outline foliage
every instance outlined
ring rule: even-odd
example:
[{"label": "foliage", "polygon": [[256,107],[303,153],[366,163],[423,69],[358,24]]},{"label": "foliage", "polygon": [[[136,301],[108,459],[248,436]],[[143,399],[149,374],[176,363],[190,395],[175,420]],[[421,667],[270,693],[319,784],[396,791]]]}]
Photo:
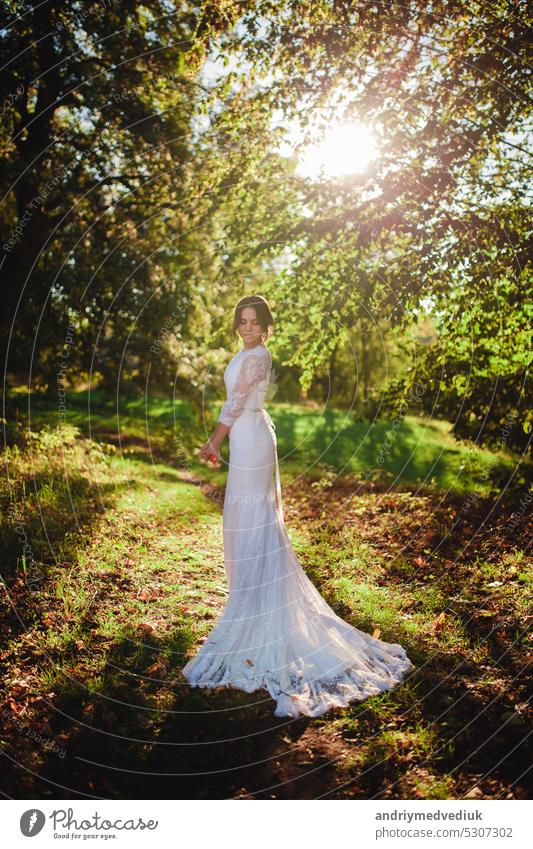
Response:
[{"label": "foliage", "polygon": [[[388,415],[422,381],[425,409],[450,418],[457,434],[496,443],[510,415],[515,422],[507,443],[521,451],[530,447],[531,420],[525,406],[529,375],[531,279],[527,195],[530,168],[525,141],[530,117],[526,49],[529,20],[523,4],[457,4],[452,0],[424,3],[355,4],[346,0],[308,4],[293,0],[173,5],[162,0],[100,4],[53,1],[36,5],[10,0],[11,23],[0,33],[0,49],[7,63],[0,84],[4,112],[1,229],[3,260],[0,270],[6,317],[1,329],[9,347],[8,377],[51,389],[63,380],[97,382],[122,393],[135,385],[171,388],[201,409],[209,370],[235,342],[230,332],[233,305],[241,295],[260,291],[270,299],[276,316],[275,356],[292,382],[327,398],[329,370],[341,403],[350,405],[360,383],[359,402]],[[297,152],[284,158],[277,149],[291,120],[300,123],[303,146],[334,122],[359,119],[373,129],[380,154],[364,172],[336,178],[303,179],[296,171]],[[436,337],[422,349],[409,341],[423,314],[431,320]],[[397,339],[404,354],[391,371],[383,366]],[[357,351],[357,378],[350,376],[350,345]]]},{"label": "foliage", "polygon": [[[530,364],[531,268],[529,261],[530,228],[527,186],[532,172],[525,142],[530,119],[527,50],[528,16],[523,6],[500,3],[466,5],[443,0],[428,7],[425,3],[355,4],[348,2],[305,4],[297,1],[258,3],[244,12],[237,32],[222,33],[217,46],[253,66],[257,81],[254,97],[257,108],[280,110],[285,121],[297,119],[306,139],[314,139],[333,122],[359,120],[372,128],[380,146],[379,156],[363,173],[339,178],[293,181],[302,201],[301,211],[285,235],[291,258],[273,289],[285,318],[278,343],[289,364],[300,366],[302,388],[309,387],[318,369],[324,368],[347,333],[362,321],[376,329],[382,321],[409,331],[422,312],[432,315],[439,343],[407,350],[399,383],[402,393],[412,391],[422,374],[426,382],[425,407],[453,420],[458,434],[496,442],[503,424],[515,412],[517,421],[508,442],[521,451],[530,445],[531,419],[524,408]],[[399,394],[385,383],[381,410]]]}]

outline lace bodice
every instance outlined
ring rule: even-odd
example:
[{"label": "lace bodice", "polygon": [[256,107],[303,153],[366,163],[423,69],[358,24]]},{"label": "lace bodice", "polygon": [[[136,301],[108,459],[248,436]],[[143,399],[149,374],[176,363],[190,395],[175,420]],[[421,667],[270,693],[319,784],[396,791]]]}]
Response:
[{"label": "lace bodice", "polygon": [[227,398],[222,407],[218,420],[224,424],[231,426],[245,410],[261,410],[269,386],[271,363],[271,355],[269,350],[261,344],[251,349],[242,349],[235,355],[226,368],[224,375],[224,379],[227,392]]}]

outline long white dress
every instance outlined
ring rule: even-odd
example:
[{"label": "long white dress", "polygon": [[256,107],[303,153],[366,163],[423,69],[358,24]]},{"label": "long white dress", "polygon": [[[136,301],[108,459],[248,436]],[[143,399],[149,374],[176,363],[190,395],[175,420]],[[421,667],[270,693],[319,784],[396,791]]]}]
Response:
[{"label": "long white dress", "polygon": [[381,641],[345,622],[332,610],[307,576],[293,549],[284,526],[275,427],[263,404],[270,383],[272,360],[270,351],[261,344],[249,349],[240,349],[223,372],[227,395],[218,420],[232,427],[229,432],[230,457],[223,513],[224,562],[229,591],[223,611],[197,653],[184,665],[183,672],[190,685],[204,687],[235,687],[248,693],[264,687],[276,702],[274,716],[318,716],[337,706],[342,706],[394,687],[413,666],[402,646]]}]

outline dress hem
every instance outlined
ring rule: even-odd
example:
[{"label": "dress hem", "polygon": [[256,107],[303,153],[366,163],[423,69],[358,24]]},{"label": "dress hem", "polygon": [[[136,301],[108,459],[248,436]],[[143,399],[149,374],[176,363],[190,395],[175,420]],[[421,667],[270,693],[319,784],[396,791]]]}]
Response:
[{"label": "dress hem", "polygon": [[[241,686],[228,681],[190,680],[184,672],[184,676],[191,687],[234,690],[249,693],[265,690],[277,704],[273,714],[278,717],[288,716],[295,718],[301,715],[312,717],[318,717],[337,707],[345,708],[354,702],[363,701],[371,696],[392,690],[405,680],[406,674],[412,672],[415,667],[406,654],[395,670],[389,670],[388,680],[383,679],[382,685],[368,683],[361,684],[352,680],[352,684],[340,684],[349,689],[344,695],[339,692],[329,692],[323,689],[339,679],[339,673],[332,679],[319,679],[314,685],[320,692],[318,699],[312,707],[305,703],[305,697],[295,692],[288,693],[284,691],[263,676],[259,683],[249,682],[250,686],[246,687],[246,680]],[[350,676],[350,667],[346,667],[340,676]]]}]

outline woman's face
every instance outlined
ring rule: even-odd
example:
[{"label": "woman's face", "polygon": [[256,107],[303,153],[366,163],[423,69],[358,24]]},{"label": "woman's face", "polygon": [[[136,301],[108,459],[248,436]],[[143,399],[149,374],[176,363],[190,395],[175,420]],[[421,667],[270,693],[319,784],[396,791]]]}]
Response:
[{"label": "woman's face", "polygon": [[238,327],[238,331],[241,336],[246,347],[252,347],[261,343],[262,329],[257,317],[255,308],[251,307],[245,307],[241,312]]}]

